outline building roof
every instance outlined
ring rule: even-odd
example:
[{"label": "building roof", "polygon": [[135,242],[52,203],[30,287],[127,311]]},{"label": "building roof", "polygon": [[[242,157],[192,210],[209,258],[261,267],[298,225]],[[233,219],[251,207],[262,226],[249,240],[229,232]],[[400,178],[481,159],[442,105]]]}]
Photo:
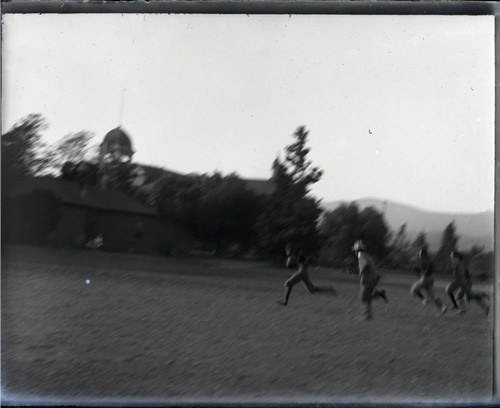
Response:
[{"label": "building roof", "polygon": [[[150,165],[146,165],[138,163],[145,171],[150,183],[159,180],[164,176],[172,175],[176,176],[185,177],[201,177],[201,175],[196,173],[183,174],[175,171]],[[275,184],[271,180],[261,179],[242,179],[246,184],[247,188],[256,194],[265,195],[269,195],[273,193],[275,189]]]},{"label": "building roof", "polygon": [[86,186],[84,191],[78,183],[50,177],[20,177],[15,183],[11,183],[9,188],[2,192],[3,197],[12,198],[18,197],[30,194],[37,190],[48,190],[52,191],[60,202],[69,205],[84,207],[108,211],[136,214],[153,216],[157,215],[156,211],[122,192],[114,190],[108,190],[104,191],[92,186]]},{"label": "building roof", "polygon": [[150,181],[154,181],[159,179],[166,175],[173,175],[182,176],[182,174],[168,169],[162,168],[156,166],[148,165],[140,163],[136,163],[136,164],[144,169],[147,176]]}]

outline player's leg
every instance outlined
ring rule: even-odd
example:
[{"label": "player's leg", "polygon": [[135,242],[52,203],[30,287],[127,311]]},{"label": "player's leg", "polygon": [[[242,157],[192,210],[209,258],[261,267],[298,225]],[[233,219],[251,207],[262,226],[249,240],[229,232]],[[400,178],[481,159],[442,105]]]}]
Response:
[{"label": "player's leg", "polygon": [[485,299],[490,297],[484,294],[485,293],[477,292],[473,292],[471,289],[471,285],[469,284],[464,284],[461,289],[465,295],[466,299],[469,301],[473,300],[482,308],[486,315],[490,314],[489,313],[489,308],[490,310],[489,302]]},{"label": "player's leg", "polygon": [[380,298],[386,303],[388,303],[388,300],[386,292],[384,289],[374,289],[372,293],[372,299],[375,299]]},{"label": "player's leg", "polygon": [[482,293],[474,293],[473,291],[474,298],[479,305],[480,305],[484,312],[486,316],[488,316],[490,309],[489,297],[487,294],[480,292]]},{"label": "player's leg", "polygon": [[489,295],[485,292],[481,291],[474,291],[472,292],[474,296],[475,297],[484,301],[489,301],[490,299]]},{"label": "player's leg", "polygon": [[430,301],[440,310],[441,314],[444,314],[447,310],[447,306],[444,305],[440,299],[440,298],[435,295],[432,285],[427,285],[422,288],[422,291],[426,297]]},{"label": "player's leg", "polygon": [[411,286],[410,291],[411,295],[414,296],[418,297],[422,302],[422,303],[426,304],[426,299],[422,292],[423,286],[423,281],[420,279]]},{"label": "player's leg", "polygon": [[292,289],[293,285],[288,283],[288,280],[285,284],[285,289],[283,299],[282,301],[279,301],[279,303],[285,306],[287,305]]},{"label": "player's leg", "polygon": [[473,299],[479,304],[486,316],[488,316],[490,309],[489,298],[490,297],[483,293],[478,294],[473,292]]},{"label": "player's leg", "polygon": [[286,306],[288,302],[293,286],[298,283],[301,279],[301,274],[297,273],[296,273],[286,281],[284,286],[285,288],[283,300],[279,302],[281,304]]},{"label": "player's leg", "polygon": [[320,290],[311,282],[308,273],[304,273],[302,279],[304,283],[308,290],[311,294],[316,292]]},{"label": "player's leg", "polygon": [[371,305],[372,298],[373,286],[369,285],[361,285],[360,294],[360,299],[362,303],[362,315],[363,319],[367,320],[371,320],[372,316]]},{"label": "player's leg", "polygon": [[489,295],[484,292],[480,291],[473,291],[472,289],[472,285],[469,281],[468,283],[463,285],[463,288],[459,289],[465,294],[467,301],[469,301],[473,300],[477,302],[480,302],[484,300],[489,300]]},{"label": "player's leg", "polygon": [[[457,291],[455,293],[455,298],[459,307],[459,312],[463,314],[466,310],[465,301],[466,293],[463,287],[459,287]],[[469,297],[467,297],[467,301],[471,301]]]},{"label": "player's leg", "polygon": [[490,311],[490,298],[487,293],[483,292],[472,292],[475,301],[480,305],[483,310],[485,315],[488,316],[488,315]]},{"label": "player's leg", "polygon": [[389,302],[388,301],[386,294],[386,291],[383,289],[377,289],[376,286],[378,283],[380,279],[380,276],[377,276],[376,280],[373,286],[373,291],[372,289],[371,295],[372,299],[380,298],[384,300],[385,303]]},{"label": "player's leg", "polygon": [[445,293],[447,294],[451,301],[454,309],[459,309],[459,307],[454,296],[454,291],[458,289],[461,285],[455,280],[454,280],[448,284],[445,289]]}]

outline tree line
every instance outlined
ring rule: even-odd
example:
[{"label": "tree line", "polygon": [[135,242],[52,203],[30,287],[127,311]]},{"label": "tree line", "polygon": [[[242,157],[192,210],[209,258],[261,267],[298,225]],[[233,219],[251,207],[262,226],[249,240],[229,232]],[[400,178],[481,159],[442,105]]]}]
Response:
[{"label": "tree line", "polygon": [[[218,255],[243,255],[252,253],[279,262],[284,258],[284,246],[289,242],[315,255],[319,263],[340,268],[354,268],[355,262],[351,247],[355,240],[362,239],[381,265],[387,268],[412,270],[418,250],[429,245],[423,231],[412,241],[408,240],[405,223],[396,231],[391,231],[382,213],[373,207],[360,209],[355,202],[342,204],[332,211],[323,211],[320,200],[311,194],[311,187],[321,179],[324,172],[309,160],[308,130],[300,125],[291,136],[293,141],[284,148],[284,158],[277,157],[271,165],[273,191],[265,196],[249,189],[245,181],[235,173],[224,175],[218,172],[200,175],[164,174],[161,178],[138,185],[134,184],[141,166],[134,163],[116,163],[111,172],[110,188],[117,189],[155,208],[161,218],[176,224],[189,232],[201,247],[213,250]],[[22,119],[2,136],[2,183],[6,188],[11,174],[56,177],[86,185],[98,185],[98,145],[93,144],[94,133],[84,130],[66,135],[52,145],[45,143],[41,134],[49,126],[42,115],[32,114]],[[458,237],[455,225],[452,221],[443,231],[441,245],[435,255],[436,266],[444,272],[448,269],[450,251],[458,246]],[[470,259],[484,258],[481,248],[473,247],[467,253]]]}]

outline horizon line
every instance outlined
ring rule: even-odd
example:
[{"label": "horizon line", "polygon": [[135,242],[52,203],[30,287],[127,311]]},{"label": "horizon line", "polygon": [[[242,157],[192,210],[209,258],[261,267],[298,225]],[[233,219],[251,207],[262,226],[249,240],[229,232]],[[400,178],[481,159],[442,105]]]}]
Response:
[{"label": "horizon line", "polygon": [[411,207],[422,212],[443,214],[444,215],[475,215],[485,213],[495,213],[494,209],[489,209],[473,211],[447,210],[449,211],[444,210],[430,209],[422,207],[418,205],[400,201],[392,199],[385,199],[374,197],[365,197],[367,196],[355,199],[348,199],[326,200],[322,199],[322,202],[331,204],[340,203],[354,203],[360,201],[378,201],[381,205],[385,202],[408,207]]}]

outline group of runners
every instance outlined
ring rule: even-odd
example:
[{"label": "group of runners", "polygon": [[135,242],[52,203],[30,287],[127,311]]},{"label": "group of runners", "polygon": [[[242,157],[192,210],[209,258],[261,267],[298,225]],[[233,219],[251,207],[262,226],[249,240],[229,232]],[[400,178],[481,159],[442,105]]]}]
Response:
[{"label": "group of runners", "polygon": [[[451,307],[461,314],[465,313],[465,301],[469,302],[474,301],[479,305],[487,316],[489,312],[489,297],[487,293],[472,290],[472,280],[466,264],[464,254],[454,249],[450,254],[450,259],[452,271],[452,279],[445,288],[445,292],[451,301]],[[362,306],[362,318],[368,320],[372,319],[372,300],[381,299],[387,304],[388,300],[385,289],[377,289],[380,277],[375,267],[374,259],[369,255],[363,242],[359,240],[354,243],[352,249],[357,258],[360,281],[360,298]],[[297,283],[302,281],[311,294],[323,291],[335,292],[333,288],[319,288],[312,283],[309,276],[308,268],[312,260],[312,256],[306,252],[295,248],[290,243],[285,247],[286,255],[286,268],[297,266],[297,270],[285,283],[284,299],[278,302],[285,307],[288,303],[292,289]],[[425,247],[418,252],[419,267],[418,267],[420,278],[411,286],[410,293],[419,299],[425,305],[432,303],[442,315],[447,312],[448,308],[434,292],[433,288],[434,282],[433,275],[435,270]]]}]

